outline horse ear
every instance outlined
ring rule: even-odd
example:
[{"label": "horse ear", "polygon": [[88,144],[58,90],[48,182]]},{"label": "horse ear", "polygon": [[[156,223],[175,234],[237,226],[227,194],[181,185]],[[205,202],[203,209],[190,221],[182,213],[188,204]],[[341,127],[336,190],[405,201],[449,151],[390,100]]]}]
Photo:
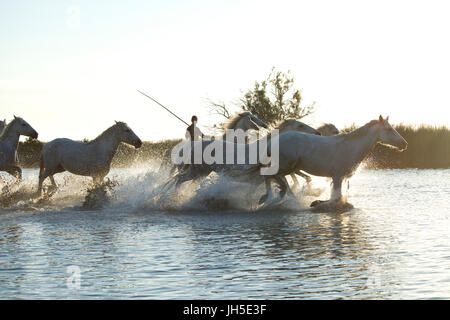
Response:
[{"label": "horse ear", "polygon": [[118,121],[115,120],[115,123],[118,124]]},{"label": "horse ear", "polygon": [[388,121],[389,120],[389,116],[387,116],[385,120]]},{"label": "horse ear", "polygon": [[383,120],[383,118],[381,114],[379,117],[379,121],[382,122]]},{"label": "horse ear", "polygon": [[16,119],[17,118],[14,114],[14,119]]}]

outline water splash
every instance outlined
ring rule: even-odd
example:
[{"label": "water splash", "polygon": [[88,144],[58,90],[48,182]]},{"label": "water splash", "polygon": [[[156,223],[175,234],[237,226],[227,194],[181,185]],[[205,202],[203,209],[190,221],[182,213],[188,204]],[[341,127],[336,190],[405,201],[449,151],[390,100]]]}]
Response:
[{"label": "water splash", "polygon": [[35,192],[27,185],[17,181],[15,178],[10,179],[0,176],[0,180],[1,182],[0,186],[1,190],[0,201],[0,209],[10,208],[30,201],[36,196]]},{"label": "water splash", "polygon": [[174,187],[163,190],[162,186],[168,181],[167,171],[157,171],[151,167],[137,167],[126,169],[113,169],[103,184],[97,187],[92,187],[92,178],[77,176],[66,172],[54,176],[59,189],[53,191],[49,186],[49,181],[44,184],[44,196],[36,197],[38,171],[34,169],[25,170],[24,179],[17,189],[10,186],[11,182],[5,183],[6,190],[15,190],[16,197],[11,197],[11,192],[3,193],[0,199],[0,210],[15,208],[15,210],[60,210],[64,209],[87,210],[135,210],[144,212],[161,211],[231,211],[286,210],[301,210],[309,208],[309,204],[319,196],[324,197],[325,190],[329,190],[329,184],[327,180],[314,179],[311,185],[305,187],[295,193],[294,197],[287,196],[281,201],[275,200],[278,193],[274,192],[274,201],[264,206],[259,206],[258,201],[265,191],[264,183],[259,184],[239,182],[218,174],[213,173],[199,183],[186,182],[176,191]]},{"label": "water splash", "polygon": [[86,190],[87,194],[86,193],[85,199],[81,207],[82,210],[98,210],[102,209],[110,204],[114,196],[114,188],[119,184],[117,181],[107,178],[99,185],[95,185],[91,187]]}]

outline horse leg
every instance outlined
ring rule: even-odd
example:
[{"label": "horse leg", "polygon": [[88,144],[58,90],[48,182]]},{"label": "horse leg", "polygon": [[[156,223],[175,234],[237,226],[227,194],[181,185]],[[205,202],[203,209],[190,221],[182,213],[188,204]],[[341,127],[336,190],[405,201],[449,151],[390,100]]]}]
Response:
[{"label": "horse leg", "polygon": [[192,173],[192,169],[184,173],[178,175],[178,178],[175,185],[175,189],[178,190],[182,183],[192,180],[194,178]]},{"label": "horse leg", "polygon": [[54,189],[57,189],[57,185],[54,179],[54,176],[53,175],[49,175],[51,176],[49,177],[51,182]]},{"label": "horse leg", "polygon": [[298,175],[305,179],[307,184],[308,184],[312,181],[311,177],[299,170],[298,170],[293,173],[291,173],[291,177],[293,181],[293,184],[292,189],[297,190],[299,186],[299,183],[297,177],[296,179],[296,175]]},{"label": "horse leg", "polygon": [[315,200],[315,201],[311,203],[310,207],[314,207],[322,203],[327,202],[338,202],[342,200],[342,189],[343,177],[333,177],[332,180],[332,190],[330,199],[325,201],[323,200]]},{"label": "horse leg", "polygon": [[261,204],[265,202],[271,193],[271,180],[274,178],[271,176],[269,176],[265,178],[266,194],[262,195],[259,201],[259,204]]},{"label": "horse leg", "polygon": [[46,178],[50,176],[51,181],[54,186],[56,187],[56,184],[53,177],[54,172],[52,172],[46,168],[45,170],[42,169],[39,175],[38,196],[42,194],[42,189],[43,183]]},{"label": "horse leg", "polygon": [[289,193],[289,195],[294,196],[293,192],[292,192],[286,179],[284,176],[275,176],[275,179],[280,187],[280,200],[281,200],[285,197],[286,193]]},{"label": "horse leg", "polygon": [[22,171],[20,167],[16,166],[12,166],[6,170],[5,171],[16,178],[16,180],[15,184],[17,184],[21,182],[22,180]]},{"label": "horse leg", "polygon": [[332,191],[331,195],[330,200],[334,201],[338,201],[342,200],[342,189],[343,177],[333,177],[332,182]]},{"label": "horse leg", "polygon": [[102,174],[100,175],[92,176],[94,186],[98,186],[102,184],[103,181],[105,176],[106,176],[106,174]]},{"label": "horse leg", "polygon": [[163,185],[159,187],[155,190],[154,189],[153,194],[159,193],[163,193],[170,189],[176,181],[177,177],[178,176],[174,176],[174,177],[169,178]]},{"label": "horse leg", "polygon": [[57,188],[57,185],[55,181],[53,176],[54,174],[64,172],[65,170],[63,166],[59,164],[47,167],[44,164],[43,160],[41,158],[39,176],[38,195],[39,197],[42,193],[42,188],[44,180],[49,176],[54,190],[58,189]]},{"label": "horse leg", "polygon": [[294,173],[300,176],[305,179],[307,183],[310,183],[312,179],[310,179],[312,178],[301,171],[299,170]]},{"label": "horse leg", "polygon": [[291,173],[290,175],[293,181],[293,186],[291,187],[295,190],[298,190],[299,184],[298,179],[296,177],[295,173]]},{"label": "horse leg", "polygon": [[295,197],[294,193],[293,192],[288,183],[287,179],[284,176],[280,178],[284,181],[284,184],[285,182],[287,192],[290,196]]},{"label": "horse leg", "polygon": [[187,181],[193,180],[198,183],[199,180],[207,176],[212,172],[210,168],[204,168],[199,166],[189,165],[184,165],[184,168],[180,170],[178,175],[179,177],[176,184],[176,189],[178,189],[181,184]]},{"label": "horse leg", "polygon": [[317,212],[335,212],[339,213],[346,212],[354,208],[350,203],[346,202],[345,198],[342,194],[342,188],[344,177],[332,177],[333,182],[332,193],[329,201],[316,201],[311,204],[312,207],[316,206],[313,210]]},{"label": "horse leg", "polygon": [[179,168],[175,165],[172,165],[170,168],[169,172],[169,176],[173,176],[176,172],[178,169]]},{"label": "horse leg", "polygon": [[37,192],[39,196],[42,194],[42,186],[45,179],[49,176],[49,173],[46,169],[44,172],[39,174],[39,179],[38,190]]}]

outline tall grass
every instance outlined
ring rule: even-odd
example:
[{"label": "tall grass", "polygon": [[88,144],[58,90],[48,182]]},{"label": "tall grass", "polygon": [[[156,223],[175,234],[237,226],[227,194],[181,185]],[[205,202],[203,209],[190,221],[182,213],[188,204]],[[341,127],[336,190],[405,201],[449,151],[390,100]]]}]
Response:
[{"label": "tall grass", "polygon": [[[421,169],[430,168],[450,168],[450,129],[446,127],[422,126],[417,127],[408,125],[401,124],[393,127],[408,141],[408,148],[405,152],[400,152],[382,145],[376,145],[369,155],[366,161],[366,167],[371,168],[417,168]],[[182,140],[169,140],[154,142],[144,142],[140,149],[135,149],[131,146],[121,144],[112,162],[112,167],[129,167],[137,164],[141,165],[156,160],[160,160],[166,152]],[[19,144],[18,152],[20,165],[23,167],[39,167],[39,155],[44,143],[30,139]],[[347,132],[352,130],[356,127],[350,126],[343,131]]]},{"label": "tall grass", "polygon": [[[167,140],[155,142],[143,142],[142,148],[136,149],[130,145],[120,144],[118,149],[112,161],[112,167],[130,167],[147,162],[161,159],[166,152],[174,147],[182,139],[175,139],[173,140]],[[28,140],[19,143],[18,149],[19,165],[25,168],[34,168],[39,167],[39,159],[41,151],[45,143],[41,142],[42,141],[28,139]],[[82,142],[89,142],[85,138]]]},{"label": "tall grass", "polygon": [[377,168],[416,168],[423,169],[430,168],[434,169],[443,168],[450,168],[450,132],[449,128],[443,126],[439,127],[422,125],[417,127],[401,124],[394,127],[405,139],[408,143],[408,148],[403,152],[399,152],[393,149],[378,144],[372,151],[367,161],[368,167]]}]

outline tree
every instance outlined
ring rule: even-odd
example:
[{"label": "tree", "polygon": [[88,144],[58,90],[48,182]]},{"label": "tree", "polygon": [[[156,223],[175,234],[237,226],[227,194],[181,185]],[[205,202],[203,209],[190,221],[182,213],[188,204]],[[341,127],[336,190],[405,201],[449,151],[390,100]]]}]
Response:
[{"label": "tree", "polygon": [[305,106],[301,106],[302,100],[301,90],[294,88],[294,79],[290,74],[290,72],[284,73],[273,68],[267,79],[261,82],[255,82],[254,88],[248,91],[241,100],[241,108],[252,113],[266,123],[271,124],[277,121],[290,118],[300,119],[309,115],[315,111],[315,103]]},{"label": "tree", "polygon": [[[277,121],[289,118],[300,119],[315,112],[315,101],[311,105],[301,106],[302,100],[301,90],[294,88],[294,80],[289,71],[286,74],[273,68],[267,79],[261,82],[256,81],[253,88],[247,91],[237,104],[239,109],[243,111],[249,111],[260,119],[268,124],[272,124]],[[217,103],[209,99],[207,101],[211,113],[221,115],[229,120],[232,114],[223,102]]]}]

